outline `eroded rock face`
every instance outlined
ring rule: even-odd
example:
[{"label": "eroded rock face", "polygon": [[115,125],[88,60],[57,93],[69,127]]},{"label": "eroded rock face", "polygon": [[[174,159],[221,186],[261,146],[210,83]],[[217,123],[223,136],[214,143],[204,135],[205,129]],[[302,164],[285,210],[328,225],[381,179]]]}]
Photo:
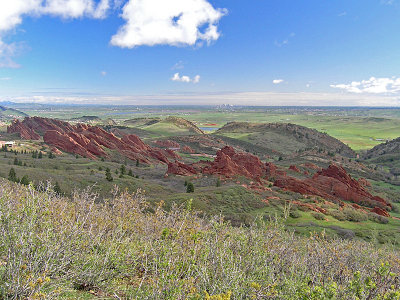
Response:
[{"label": "eroded rock face", "polygon": [[51,119],[35,117],[31,118],[26,117],[22,122],[18,121],[14,121],[12,125],[8,127],[8,132],[18,132],[22,138],[31,139],[35,140],[40,139],[40,134],[43,134],[44,142],[62,151],[75,154],[92,159],[109,156],[104,149],[116,150],[124,156],[133,160],[138,160],[143,163],[150,163],[155,160],[167,164],[169,163],[169,159],[177,159],[180,157],[172,151],[153,148],[146,144],[137,135],[125,135],[120,139],[112,133],[106,131],[100,127],[83,124],[72,125],[67,122]]},{"label": "eroded rock face", "polygon": [[23,123],[18,120],[14,120],[10,126],[8,126],[7,131],[9,133],[18,133],[22,139],[31,140],[38,140],[40,139],[40,135],[30,128]]},{"label": "eroded rock face", "polygon": [[288,168],[291,170],[298,173],[301,173],[300,169],[296,166],[294,165],[292,165]]},{"label": "eroded rock face", "polygon": [[302,180],[287,176],[283,176],[277,179],[274,183],[275,186],[306,195],[314,195],[329,199],[343,206],[343,201],[347,201],[370,207],[383,207],[382,210],[388,214],[383,208],[389,208],[392,206],[387,201],[380,197],[374,196],[367,191],[364,186],[350,176],[342,167],[335,165],[330,165],[328,168],[317,172],[313,177]]},{"label": "eroded rock face", "polygon": [[192,166],[188,165],[185,164],[178,161],[174,161],[176,162],[170,162],[168,163],[168,167],[167,174],[173,174],[177,175],[186,176],[196,175],[197,173],[195,169]]},{"label": "eroded rock face", "polygon": [[258,157],[248,153],[236,153],[233,147],[227,146],[217,152],[215,160],[210,165],[205,167],[202,171],[203,174],[216,174],[230,177],[239,175],[255,179],[260,179],[264,172],[265,173],[263,164]]},{"label": "eroded rock face", "polygon": [[181,150],[181,151],[185,153],[194,154],[195,152],[192,148],[186,145],[187,146],[183,146]]},{"label": "eroded rock face", "polygon": [[390,217],[390,214],[385,210],[381,208],[377,207],[374,208],[370,211],[374,213],[375,213],[381,216],[388,217]]}]

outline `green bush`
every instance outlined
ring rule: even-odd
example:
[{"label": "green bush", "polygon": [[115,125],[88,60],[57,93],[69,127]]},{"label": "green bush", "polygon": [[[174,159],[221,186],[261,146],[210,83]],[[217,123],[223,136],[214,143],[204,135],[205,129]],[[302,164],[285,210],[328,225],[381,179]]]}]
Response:
[{"label": "green bush", "polygon": [[325,220],[325,218],[324,214],[315,212],[313,212],[312,215],[315,219],[320,220]]},{"label": "green bush", "polygon": [[343,210],[343,214],[345,215],[346,220],[353,222],[358,222],[367,221],[368,219],[368,215],[363,212],[349,207],[345,207]]}]

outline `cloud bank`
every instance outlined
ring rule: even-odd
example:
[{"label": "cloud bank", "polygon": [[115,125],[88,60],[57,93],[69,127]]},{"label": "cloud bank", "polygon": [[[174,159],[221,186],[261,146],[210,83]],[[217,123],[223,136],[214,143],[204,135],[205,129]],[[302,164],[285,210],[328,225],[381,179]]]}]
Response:
[{"label": "cloud bank", "polygon": [[343,90],[350,93],[354,93],[359,94],[363,93],[376,94],[394,94],[400,92],[400,78],[393,77],[391,78],[379,78],[371,77],[370,79],[361,81],[354,81],[348,84],[342,84],[330,85],[330,87]]}]

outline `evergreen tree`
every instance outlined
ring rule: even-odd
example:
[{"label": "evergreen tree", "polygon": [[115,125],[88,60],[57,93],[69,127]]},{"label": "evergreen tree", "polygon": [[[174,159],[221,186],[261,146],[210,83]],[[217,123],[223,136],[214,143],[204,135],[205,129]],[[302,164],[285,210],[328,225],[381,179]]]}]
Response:
[{"label": "evergreen tree", "polygon": [[20,183],[24,185],[29,185],[30,181],[28,176],[26,175],[25,175],[21,178]]},{"label": "evergreen tree", "polygon": [[37,151],[33,151],[32,154],[32,158],[37,158],[37,154],[38,156]]},{"label": "evergreen tree", "polygon": [[13,165],[14,163],[14,165],[18,165],[18,163],[19,163],[17,158],[15,158],[14,161]]},{"label": "evergreen tree", "polygon": [[185,179],[184,186],[186,187],[188,185],[188,181],[186,180]]},{"label": "evergreen tree", "polygon": [[17,182],[18,181],[15,170],[14,168],[11,168],[9,172],[8,179],[13,182]]},{"label": "evergreen tree", "polygon": [[136,167],[139,167],[139,159],[137,159],[136,162]]},{"label": "evergreen tree", "polygon": [[121,175],[125,175],[126,171],[126,169],[125,165],[121,165],[120,170]]},{"label": "evergreen tree", "polygon": [[57,180],[54,187],[54,192],[58,195],[62,195],[61,187],[60,186]]},{"label": "evergreen tree", "polygon": [[128,172],[128,176],[134,177],[132,176],[134,176],[132,171],[131,168]]},{"label": "evergreen tree", "polygon": [[38,156],[39,159],[42,159],[43,156],[41,151],[39,151]]},{"label": "evergreen tree", "polygon": [[187,184],[187,188],[186,192],[189,193],[193,193],[194,191],[194,186],[192,182],[188,182]]},{"label": "evergreen tree", "polygon": [[221,186],[221,182],[220,178],[218,178],[216,183],[216,187],[220,187]]},{"label": "evergreen tree", "polygon": [[48,158],[51,159],[55,158],[54,157],[54,155],[52,151],[51,150],[48,154]]},{"label": "evergreen tree", "polygon": [[112,180],[113,182],[113,176],[112,178],[111,172],[109,168],[107,168],[105,172],[106,179],[111,182]]}]

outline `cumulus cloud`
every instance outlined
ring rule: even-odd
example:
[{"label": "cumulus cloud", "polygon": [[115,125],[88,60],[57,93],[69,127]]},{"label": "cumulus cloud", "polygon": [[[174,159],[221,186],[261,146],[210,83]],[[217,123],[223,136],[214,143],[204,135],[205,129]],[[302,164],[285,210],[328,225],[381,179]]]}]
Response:
[{"label": "cumulus cloud", "polygon": [[215,9],[207,0],[129,0],[123,8],[122,18],[127,21],[111,39],[111,44],[119,47],[130,48],[143,45],[151,46],[158,45],[170,45],[174,46],[187,45],[194,45],[201,41],[205,41],[209,43],[216,40],[220,37],[217,26],[220,19],[226,14],[226,10],[222,9]]},{"label": "cumulus cloud", "polygon": [[5,34],[12,30],[17,26],[22,23],[23,17],[30,16],[39,17],[43,15],[48,15],[60,17],[65,19],[70,18],[90,17],[93,18],[105,18],[110,5],[109,4],[109,0],[101,0],[97,1],[91,0],[0,0],[0,68],[9,67],[14,68],[19,66],[12,59],[17,55],[18,45],[17,43],[6,44],[3,40]]},{"label": "cumulus cloud", "polygon": [[101,71],[101,73],[99,73],[103,76],[106,76],[107,74],[107,72],[105,71]]},{"label": "cumulus cloud", "polygon": [[181,77],[179,73],[175,73],[173,77],[171,79],[172,81],[190,83],[199,83],[200,79],[200,77],[201,76],[197,75],[193,78],[188,77],[190,76],[182,75]]},{"label": "cumulus cloud", "polygon": [[393,77],[391,78],[378,78],[372,77],[367,80],[358,81],[354,81],[348,84],[342,84],[330,85],[330,87],[339,89],[343,90],[347,92],[361,94],[361,93],[378,94],[392,94],[400,92],[400,78]]},{"label": "cumulus cloud", "polygon": [[274,85],[275,84],[279,84],[284,82],[284,80],[282,79],[276,79],[272,81]]}]

